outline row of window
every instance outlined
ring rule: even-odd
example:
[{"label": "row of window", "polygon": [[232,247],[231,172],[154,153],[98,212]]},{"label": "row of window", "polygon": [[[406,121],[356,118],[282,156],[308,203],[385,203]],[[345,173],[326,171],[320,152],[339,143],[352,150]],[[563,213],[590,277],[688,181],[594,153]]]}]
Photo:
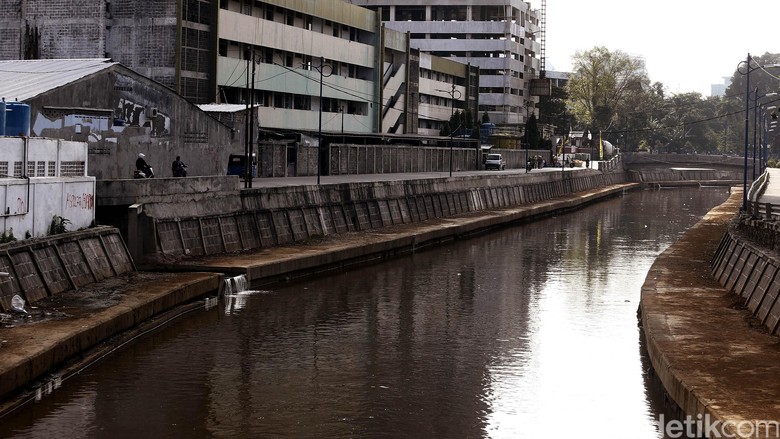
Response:
[{"label": "row of window", "polygon": [[523,90],[521,89],[505,87],[479,87],[479,93],[486,93],[512,95],[523,96]]},{"label": "row of window", "polygon": [[[505,76],[507,71],[508,70],[486,69],[480,69],[480,76]],[[516,78],[523,79],[524,77],[523,73],[515,70],[509,70],[511,76]]]},{"label": "row of window", "polygon": [[371,33],[352,27],[281,7],[258,0],[222,0],[219,6],[224,9],[255,17],[304,29],[334,36],[334,37],[369,43],[373,37]]},{"label": "row of window", "polygon": [[[253,99],[253,104],[260,107],[264,107],[312,111],[316,111],[315,101],[312,96],[299,94],[277,92],[273,92],[265,90],[256,90]],[[362,115],[367,115],[369,110],[367,102],[359,102],[335,99],[324,97],[322,99],[322,112],[337,113],[343,112],[347,114]],[[244,88],[222,88],[222,95],[226,102],[232,102],[243,103],[247,102],[247,96]]]},{"label": "row of window", "polygon": [[444,58],[497,58],[517,60],[521,62],[525,60],[523,55],[509,51],[494,51],[490,52],[478,51],[430,51],[432,55]]},{"label": "row of window", "polygon": [[[27,161],[26,177],[55,177],[57,172],[56,161]],[[86,175],[86,167],[84,161],[64,161],[60,163],[60,177],[77,177]],[[14,177],[19,178],[23,177],[23,162],[19,161],[12,162],[4,161],[0,161],[0,178]],[[12,168],[13,174],[8,173]]]},{"label": "row of window", "polygon": [[[389,7],[382,5],[382,21],[481,21],[486,22],[493,21],[525,23],[527,17],[525,12],[513,7],[508,15],[504,6],[463,6],[441,5],[419,6],[393,6]],[[469,17],[469,7],[472,11]],[[425,10],[429,10],[429,14]]]},{"label": "row of window", "polygon": [[520,112],[520,106],[500,105],[479,105],[479,113],[486,112],[495,112],[512,113],[516,113]]},{"label": "row of window", "polygon": [[[237,42],[220,39],[219,44],[219,56],[241,59],[253,58],[256,63],[274,64],[294,69],[315,70],[320,67],[320,60],[310,55],[280,50],[262,46],[251,46],[248,51],[241,48],[247,46]],[[334,75],[364,80],[373,80],[373,69],[349,63],[330,60],[325,60],[323,73],[329,76]]]}]

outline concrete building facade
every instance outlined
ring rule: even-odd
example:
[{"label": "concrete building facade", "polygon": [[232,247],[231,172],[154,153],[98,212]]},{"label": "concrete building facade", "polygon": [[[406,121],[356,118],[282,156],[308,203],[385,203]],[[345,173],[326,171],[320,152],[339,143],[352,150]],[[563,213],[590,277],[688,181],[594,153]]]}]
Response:
[{"label": "concrete building facade", "polygon": [[49,235],[50,225],[55,222],[70,231],[90,227],[95,220],[95,178],[87,175],[87,143],[54,139],[9,137],[0,137],[0,230],[0,234],[7,238],[12,236],[18,240]]},{"label": "concrete building facade", "polygon": [[[327,132],[415,134],[422,123],[424,133],[438,135],[444,122],[450,119],[451,108],[466,109],[471,105],[476,113],[476,67],[444,60],[431,61],[434,57],[428,54],[423,57],[409,45],[409,34],[386,29],[375,12],[340,0],[294,1],[273,0],[248,2],[239,0],[221,1],[219,24],[219,52],[217,60],[218,102],[232,105],[249,102],[258,107],[259,129],[294,129],[310,132]],[[458,88],[454,98],[447,94],[453,83]]]},{"label": "concrete building facade", "polygon": [[[432,62],[427,54],[421,72],[419,52],[410,45],[409,32],[386,29],[375,11],[340,0],[162,0],[158,1],[104,0],[66,0],[61,2],[0,0],[0,35],[7,44],[0,48],[0,60],[87,58],[109,58],[173,90],[194,104],[250,104],[258,107],[257,133],[261,128],[309,131],[418,134],[418,116],[422,117],[422,132],[438,135],[453,109],[478,113],[474,78],[478,65]],[[420,93],[417,88],[421,76],[425,87],[435,81],[441,82]]]},{"label": "concrete building facade", "polygon": [[4,43],[0,48],[0,60],[84,58],[110,58],[174,90],[194,103],[213,103],[216,89],[214,62],[216,50],[216,34],[217,0],[164,0],[146,1],[124,0],[64,0],[60,1],[40,0],[0,0],[0,38]]},{"label": "concrete building facade", "polygon": [[88,146],[89,157],[87,174],[98,179],[115,179],[132,178],[137,155],[142,152],[147,156],[146,161],[153,166],[157,177],[171,177],[171,162],[180,155],[187,165],[189,176],[225,174],[229,153],[244,151],[234,130],[211,117],[194,105],[168,88],[108,59],[81,59],[77,60],[52,60],[0,61],[0,95],[11,101],[25,102],[30,108],[29,136],[62,139],[85,142]]},{"label": "concrete building facade", "polygon": [[478,66],[480,70],[479,93],[479,114],[487,113],[495,125],[514,126],[525,123],[527,118],[534,110],[538,97],[531,96],[530,81],[540,77],[540,59],[536,56],[542,49],[536,37],[541,32],[539,11],[531,8],[530,3],[520,0],[443,0],[436,2],[416,0],[348,0],[353,4],[367,7],[381,14],[381,20],[388,28],[411,34],[410,44],[414,48],[436,56],[450,58],[459,62]]}]

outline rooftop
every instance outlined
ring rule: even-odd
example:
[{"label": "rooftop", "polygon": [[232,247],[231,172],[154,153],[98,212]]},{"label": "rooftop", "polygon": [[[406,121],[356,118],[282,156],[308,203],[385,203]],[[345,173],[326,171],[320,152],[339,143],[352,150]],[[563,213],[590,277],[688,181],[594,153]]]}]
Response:
[{"label": "rooftop", "polygon": [[118,64],[106,58],[98,58],[96,59],[56,59],[34,60],[18,60],[0,61],[0,96],[7,101],[24,101],[111,67]]}]

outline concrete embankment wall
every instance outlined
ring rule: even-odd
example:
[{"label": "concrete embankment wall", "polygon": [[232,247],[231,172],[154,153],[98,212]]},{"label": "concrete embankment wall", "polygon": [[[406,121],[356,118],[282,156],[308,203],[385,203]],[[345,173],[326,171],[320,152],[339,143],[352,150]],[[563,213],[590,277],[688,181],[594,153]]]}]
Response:
[{"label": "concrete embankment wall", "polygon": [[[507,207],[547,200],[567,194],[625,182],[625,173],[603,173],[596,171],[582,171],[575,173],[539,173],[535,175],[502,174],[487,178],[483,176],[397,181],[368,182],[315,186],[301,186],[251,189],[239,192],[242,210],[211,215],[187,215],[187,211],[198,207],[171,203],[152,203],[144,205],[145,226],[154,229],[157,252],[167,255],[208,255],[282,245],[327,235],[376,229],[394,225],[415,223],[434,218],[449,217],[466,213]],[[235,205],[234,201],[226,200],[227,205]]]},{"label": "concrete embankment wall", "polygon": [[38,300],[135,270],[132,259],[117,229],[112,227],[98,227],[83,231],[75,232],[32,240],[25,240],[0,246],[0,272],[9,273],[9,277],[0,277],[0,308],[4,312],[10,311],[12,297],[17,294],[24,299],[26,303],[34,303]]},{"label": "concrete embankment wall", "polygon": [[767,329],[771,334],[780,335],[780,282],[780,261],[775,253],[780,236],[778,225],[748,218],[743,218],[736,223],[725,233],[712,263],[712,273],[721,285],[742,299],[747,308]]},{"label": "concrete embankment wall", "polygon": [[661,168],[655,169],[649,168],[640,170],[627,170],[628,181],[649,184],[682,185],[687,183],[695,185],[706,184],[709,182],[718,182],[722,184],[729,181],[733,184],[741,183],[743,176],[741,170],[692,169]]}]

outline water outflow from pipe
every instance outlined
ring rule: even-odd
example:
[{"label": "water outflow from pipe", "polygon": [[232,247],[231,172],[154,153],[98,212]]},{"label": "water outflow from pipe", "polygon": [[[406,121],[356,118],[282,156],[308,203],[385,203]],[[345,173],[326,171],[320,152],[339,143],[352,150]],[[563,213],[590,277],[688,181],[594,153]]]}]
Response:
[{"label": "water outflow from pipe", "polygon": [[224,290],[224,295],[228,296],[240,293],[248,290],[249,284],[245,274],[244,276],[243,274],[238,276],[232,277],[225,277],[224,282],[225,287]]},{"label": "water outflow from pipe", "polygon": [[263,293],[264,291],[255,290],[251,289],[250,281],[246,277],[246,275],[239,275],[234,277],[225,278],[224,296],[225,300],[225,306],[224,311],[226,315],[229,315],[243,309],[246,305],[249,296],[254,294]]}]

